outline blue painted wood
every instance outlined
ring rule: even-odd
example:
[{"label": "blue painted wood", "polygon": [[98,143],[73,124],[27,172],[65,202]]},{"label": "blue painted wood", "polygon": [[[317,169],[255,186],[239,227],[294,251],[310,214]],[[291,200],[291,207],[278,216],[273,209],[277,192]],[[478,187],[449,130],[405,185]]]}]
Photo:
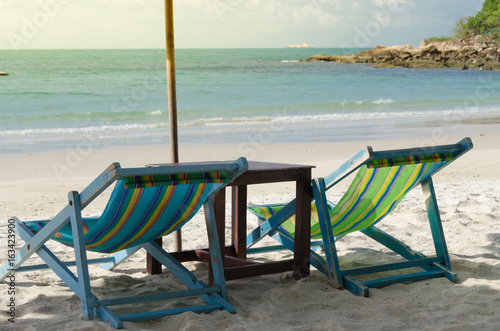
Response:
[{"label": "blue painted wood", "polygon": [[[31,271],[36,270],[46,269],[50,269],[50,267],[46,264],[39,264],[37,265],[22,266],[18,268],[17,267],[17,272]],[[104,257],[106,258],[88,259],[87,261],[88,265],[93,264],[114,263],[114,259],[111,257]],[[65,262],[60,262],[64,265],[68,267],[69,266],[76,266],[76,261],[67,261]]]},{"label": "blue painted wood", "polygon": [[[329,277],[335,287],[344,287],[356,294],[365,296],[369,294],[368,287],[377,286],[385,286],[385,284],[443,276],[452,281],[456,281],[456,273],[451,271],[449,258],[431,176],[450,164],[472,148],[473,144],[470,138],[465,138],[456,144],[418,148],[401,149],[375,152],[369,147],[357,153],[333,172],[324,178],[314,179],[312,183],[314,197],[318,211],[318,216],[321,229],[325,253],[325,258],[311,251],[311,264]],[[422,183],[436,256],[428,258],[423,254],[412,249],[406,244],[375,227],[364,229],[363,233],[404,257],[407,261],[350,270],[340,270],[335,243],[339,238],[333,237],[330,221],[326,191],[331,188],[364,165],[370,166],[374,160],[400,157],[421,156],[441,153],[452,153],[452,159],[445,162],[436,163],[431,167]],[[289,218],[295,206],[290,203],[281,210],[288,209],[280,215],[276,214],[262,224],[247,237],[247,246],[250,247],[260,240],[266,235],[270,235],[288,248],[293,245],[293,238],[280,233],[277,227]],[[356,280],[351,276],[391,270],[396,270],[402,268],[415,268],[425,271],[405,275],[390,277],[363,283]],[[263,251],[263,247],[254,251]]]},{"label": "blue painted wood", "polygon": [[94,309],[94,314],[99,317],[99,319],[108,323],[113,327],[117,329],[121,329],[123,328],[123,324],[122,320],[110,310],[107,306],[103,305],[97,305]]},{"label": "blue painted wood", "polygon": [[35,235],[29,238],[29,239],[21,249],[16,252],[14,264],[6,263],[0,268],[0,281],[4,280],[7,275],[13,270],[15,270],[31,256],[35,253],[56,233],[69,221],[69,215],[70,209],[68,205],[50,222],[39,232]]},{"label": "blue painted wood", "polygon": [[149,253],[157,260],[161,263],[174,274],[190,288],[194,288],[195,284],[197,280],[195,276],[185,267],[162,248],[157,244],[152,241],[141,245]]},{"label": "blue painted wood", "polygon": [[366,287],[371,288],[387,286],[392,284],[404,282],[409,282],[428,279],[432,278],[443,277],[443,273],[439,271],[427,271],[423,272],[415,273],[394,276],[367,281],[363,282]]},{"label": "blue painted wood", "polygon": [[344,270],[341,272],[342,276],[351,276],[362,275],[401,269],[410,268],[420,267],[433,264],[442,262],[442,257],[433,257],[429,258],[407,261],[401,261],[388,263],[366,267]]},{"label": "blue painted wood", "polygon": [[115,182],[118,178],[117,174],[121,171],[120,163],[113,163],[98,176],[84,189],[80,193],[80,208],[83,209],[89,204],[111,185]]},{"label": "blue painted wood", "polygon": [[[326,274],[330,279],[333,287],[338,288],[343,287],[343,284],[340,269],[333,232],[330,221],[328,202],[326,198],[326,182],[321,178],[313,180],[312,188],[313,186],[313,195],[316,202],[319,223],[322,235],[322,239],[325,252],[325,257],[328,268],[328,273]],[[364,158],[364,152],[363,154],[355,159]],[[356,162],[353,162],[351,166],[355,166]]]},{"label": "blue painted wood", "polygon": [[[313,266],[319,271],[326,275],[330,275],[330,269],[328,264],[323,257],[318,254],[317,252],[311,251],[311,257],[310,262],[312,266]],[[337,283],[336,283],[330,278],[332,288],[333,286],[334,288]]]},{"label": "blue painted wood", "polygon": [[[42,246],[37,252],[38,256],[48,265],[51,270],[55,272],[72,291],[76,293],[78,290],[78,279],[50,250],[48,250],[46,246]],[[19,236],[23,241],[28,242],[30,238],[34,237],[34,235],[28,227],[22,222],[18,221],[17,224],[16,231]]]},{"label": "blue painted wood", "polygon": [[436,197],[433,185],[432,179],[430,178],[421,183],[429,222],[436,252],[437,255],[443,257],[444,261],[444,266],[449,269],[451,268],[450,260],[446,244],[445,238]]},{"label": "blue painted wood", "polygon": [[282,209],[275,214],[270,218],[264,222],[257,228],[250,233],[247,237],[247,248],[250,248],[272,232],[280,225],[292,216],[294,215],[296,208],[296,200],[294,199],[289,203]]},{"label": "blue painted wood", "polygon": [[156,293],[147,295],[143,295],[120,297],[116,298],[104,299],[100,299],[96,301],[96,305],[97,304],[108,306],[128,304],[134,303],[151,301],[155,301],[185,297],[194,296],[198,296],[211,293],[212,292],[219,292],[221,288],[217,287],[200,287],[202,288],[194,289],[177,291],[162,293]]},{"label": "blue painted wood", "polygon": [[[150,168],[122,169],[118,163],[114,163],[103,172],[80,193],[70,191],[68,205],[62,210],[37,233],[33,234],[25,224],[16,219],[16,233],[27,243],[17,252],[14,266],[5,263],[0,269],[0,277],[5,278],[12,270],[34,270],[40,268],[50,268],[61,278],[80,299],[82,304],[82,313],[85,319],[91,319],[96,315],[101,319],[110,323],[114,328],[123,328],[123,323],[120,317],[111,312],[106,305],[114,305],[147,301],[176,298],[187,296],[200,296],[209,304],[201,307],[197,306],[171,310],[124,315],[125,320],[145,320],[178,313],[183,311],[208,312],[218,309],[224,309],[231,313],[235,313],[235,308],[226,301],[227,291],[223,272],[221,268],[222,254],[219,247],[213,211],[212,198],[216,191],[210,192],[207,205],[208,214],[207,225],[216,281],[216,286],[209,287],[195,277],[192,273],[173,258],[159,246],[153,242],[130,248],[108,258],[88,260],[86,255],[83,226],[81,211],[85,207],[114,182],[127,176],[135,176],[157,174],[196,172],[229,171],[232,180],[249,168],[246,159],[241,158],[234,162],[222,162],[193,166],[164,166],[156,168]],[[104,262],[104,267],[111,269],[131,255],[140,248],[144,248],[158,260],[166,266],[188,286],[189,290],[143,296],[136,296],[99,300],[91,291],[88,264]],[[61,262],[44,244],[63,227],[67,222],[71,222],[75,260],[70,262]],[[34,253],[38,254],[47,265],[20,267],[23,263]],[[76,266],[78,277],[67,268],[72,265]],[[219,185],[221,190],[225,185]]]},{"label": "blue painted wood", "polygon": [[285,248],[293,251],[294,245],[294,240],[291,236],[286,233],[285,233],[280,229],[276,229],[275,231],[271,232],[270,236],[278,242]]},{"label": "blue painted wood", "polygon": [[212,271],[213,279],[216,286],[220,288],[220,291],[216,291],[223,297],[221,298],[227,299],[227,290],[225,282],[224,273],[224,268],[222,255],[220,246],[219,241],[216,221],[214,207],[212,199],[208,199],[204,204],[205,216],[208,237],[209,239],[209,248]]},{"label": "blue painted wood", "polygon": [[432,266],[432,269],[435,270],[439,270],[444,273],[444,276],[450,281],[454,283],[457,283],[458,279],[458,277],[457,273],[454,272],[449,269],[438,263],[434,263]]},{"label": "blue painted wood", "polygon": [[74,244],[75,257],[78,279],[78,289],[76,293],[81,300],[82,312],[84,319],[93,319],[94,317],[93,306],[88,268],[83,227],[83,222],[81,214],[80,199],[78,192],[72,190],[68,196],[69,204],[71,208],[70,219]]},{"label": "blue painted wood", "polygon": [[343,277],[343,284],[345,289],[356,295],[365,297],[369,297],[369,288],[364,284],[358,281],[352,277],[350,276],[345,276],[347,277]]},{"label": "blue painted wood", "polygon": [[112,255],[112,257],[108,258],[108,261],[102,261],[107,263],[102,263],[99,267],[103,269],[109,270],[113,270],[114,268],[134,254],[136,252],[142,248],[141,246],[134,246],[117,252]]},{"label": "blue painted wood", "polygon": [[421,259],[426,258],[426,256],[419,252],[415,251],[409,246],[397,239],[376,227],[372,225],[371,227],[361,230],[361,232],[405,258],[410,260]]},{"label": "blue painted wood", "polygon": [[[272,246],[265,246],[253,248],[251,248],[247,250],[247,254],[251,254],[264,253],[271,252],[288,249],[288,248],[283,245],[276,245]],[[323,248],[323,244],[321,240],[311,241],[311,250],[315,251],[319,251]],[[273,236],[277,241],[281,242],[281,238],[277,239]]]},{"label": "blue painted wood", "polygon": [[[413,250],[407,245],[374,226],[360,231],[375,240],[409,260],[426,259],[425,255],[419,252]],[[440,254],[436,248],[436,256],[439,257],[439,261],[430,265],[422,265],[421,268],[428,270],[441,270],[445,273],[445,277],[454,283],[456,280],[456,274],[451,271],[450,268],[445,266],[449,265],[449,257],[446,246],[446,244],[443,246],[437,246],[442,248]],[[434,226],[440,227],[442,231],[441,221]],[[444,234],[442,238],[439,239],[441,243],[444,243]],[[438,239],[433,238],[435,247]]]},{"label": "blue painted wood", "polygon": [[[160,247],[160,246],[153,242],[149,242],[142,245],[151,255],[170,270],[171,272],[191,289],[197,289],[207,287],[202,282],[198,282],[193,274],[188,270],[174,258]],[[202,298],[210,304],[222,304],[227,312],[235,312],[234,307],[227,302],[224,298],[217,293],[212,292],[208,295],[203,295]],[[222,259],[220,255],[218,259]]]},{"label": "blue painted wood", "polygon": [[357,170],[363,165],[373,158],[373,151],[371,147],[367,146],[366,148],[361,150],[331,173],[324,178],[325,185],[325,189],[328,190],[329,189]]}]

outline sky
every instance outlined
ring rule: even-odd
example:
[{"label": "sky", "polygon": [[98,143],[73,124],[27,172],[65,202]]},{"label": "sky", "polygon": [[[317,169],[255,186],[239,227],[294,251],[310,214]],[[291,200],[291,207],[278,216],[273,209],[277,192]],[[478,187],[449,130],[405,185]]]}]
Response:
[{"label": "sky", "polygon": [[[484,0],[275,0],[174,0],[175,48],[281,48],[292,44],[307,43],[318,47],[372,47],[378,45],[389,46],[403,44],[419,45],[423,39],[434,36],[452,36],[455,22],[460,18],[473,15],[480,10]],[[165,48],[164,0],[0,0],[0,49],[103,49]]]}]

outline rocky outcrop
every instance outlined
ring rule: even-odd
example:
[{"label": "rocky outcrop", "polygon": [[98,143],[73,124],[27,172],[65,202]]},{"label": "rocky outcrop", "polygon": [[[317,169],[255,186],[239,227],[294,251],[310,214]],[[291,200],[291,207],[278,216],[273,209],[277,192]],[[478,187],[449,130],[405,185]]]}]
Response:
[{"label": "rocky outcrop", "polygon": [[463,40],[453,39],[449,41],[437,42],[428,42],[424,40],[419,47],[414,47],[410,45],[404,45],[387,47],[383,46],[376,46],[375,48],[354,54],[344,55],[328,55],[322,54],[311,57],[302,61],[331,61],[341,63],[373,63],[377,67],[403,67],[419,69],[451,68],[492,70],[496,70],[500,71],[500,49],[495,41],[488,41],[481,36],[477,36]]}]

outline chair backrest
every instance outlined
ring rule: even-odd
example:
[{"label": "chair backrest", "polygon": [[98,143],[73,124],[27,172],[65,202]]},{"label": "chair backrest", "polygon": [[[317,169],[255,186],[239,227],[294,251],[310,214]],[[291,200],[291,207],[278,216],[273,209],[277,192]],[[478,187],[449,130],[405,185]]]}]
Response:
[{"label": "chair backrest", "polygon": [[[417,164],[399,165],[377,165],[377,167],[369,167],[369,165],[363,165],[358,171],[354,180],[347,191],[341,199],[330,212],[330,219],[334,235],[339,236],[363,229],[373,225],[378,222],[392,211],[406,195],[410,191],[417,186],[425,179],[429,177],[433,163],[418,163]],[[441,164],[437,167],[442,167],[444,163],[440,162]]]},{"label": "chair backrest", "polygon": [[[145,174],[133,175],[134,171],[125,171],[131,169],[123,169],[123,175],[118,175],[118,179],[107,205],[99,218],[93,218],[83,219],[84,226],[86,249],[93,251],[110,253],[141,244],[166,235],[181,228],[188,221],[193,217],[210,196],[228,184],[248,167],[245,159],[241,159],[236,169],[221,164],[219,171],[204,171],[196,172],[196,169],[183,173],[171,173],[167,167],[163,167],[166,173],[162,173],[162,169],[154,167],[154,174],[150,175]],[[71,228],[68,223],[52,238],[66,245],[72,245],[72,237]],[[41,229],[47,222],[29,222],[28,225],[35,229]]]},{"label": "chair backrest", "polygon": [[[363,149],[333,172],[324,178],[318,178],[313,181],[323,180],[326,191],[351,174],[357,171],[355,178],[344,195],[335,206],[328,205],[331,225],[335,236],[340,236],[372,226],[381,220],[393,210],[406,195],[410,191],[472,148],[472,141],[468,137],[457,143],[458,144],[374,152],[371,147]],[[284,205],[270,205],[266,206],[249,207],[255,214],[262,220],[267,219],[282,209]],[[315,204],[313,201],[311,224],[311,239],[317,239],[322,238]],[[292,217],[278,226],[281,230],[289,235],[294,237],[295,227],[295,217]]]},{"label": "chair backrest", "polygon": [[[369,157],[357,166],[358,171],[353,181],[345,194],[330,212],[330,219],[334,236],[340,236],[369,227],[380,221],[393,210],[406,195],[406,194],[467,151],[473,147],[470,138],[466,138],[456,144],[430,147],[374,152],[368,146]],[[312,229],[312,236],[319,235],[319,225]],[[332,187],[331,183],[325,183],[326,188]],[[357,169],[353,169],[350,173]]]}]

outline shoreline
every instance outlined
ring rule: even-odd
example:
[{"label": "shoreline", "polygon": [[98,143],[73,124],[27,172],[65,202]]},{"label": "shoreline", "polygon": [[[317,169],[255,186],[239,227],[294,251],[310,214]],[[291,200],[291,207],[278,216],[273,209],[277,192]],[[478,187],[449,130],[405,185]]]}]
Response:
[{"label": "shoreline", "polygon": [[[179,145],[179,158],[181,162],[233,160],[243,156],[252,161],[265,161],[283,163],[309,164],[317,166],[313,171],[313,177],[324,176],[365,146],[371,146],[375,151],[380,150],[417,147],[456,143],[467,135],[453,135],[390,139],[361,140],[338,142],[302,142],[258,143],[245,145],[244,149],[240,143],[209,144],[197,143]],[[29,182],[34,180],[67,186],[65,181],[85,180],[90,181],[113,162],[118,162],[124,167],[141,167],[147,164],[170,162],[169,144],[139,146],[107,147],[88,149],[74,149],[46,152],[24,153],[3,155],[4,175],[0,175],[0,182],[12,188],[20,182],[19,192],[25,190],[30,191]],[[494,162],[476,162],[476,160],[487,160],[496,157],[497,143],[500,139],[500,133],[489,132],[485,134],[470,135],[475,147],[464,160],[460,160],[462,167],[454,167],[457,173],[461,168],[474,174],[471,178],[460,178],[466,181],[473,179],[500,178],[500,172],[496,170]],[[8,198],[5,187],[0,189],[1,197]],[[444,175],[447,180],[453,179],[453,175]]]},{"label": "shoreline", "polygon": [[[384,141],[397,137],[404,140],[413,141],[428,141],[436,136],[439,140],[450,139],[464,135],[475,136],[497,134],[500,121],[500,116],[495,111],[486,116],[471,116],[447,114],[441,118],[433,117],[428,119],[422,118],[405,121],[401,118],[391,119],[385,118],[379,119],[370,117],[366,119],[345,121],[320,121],[303,125],[299,123],[290,124],[269,122],[262,126],[241,127],[213,129],[209,127],[191,129],[185,128],[179,129],[179,146],[230,145],[236,145],[241,154],[253,155],[252,150],[258,150],[277,144],[296,144],[307,143],[311,144],[344,143],[351,143],[367,141]],[[11,157],[11,156],[44,153],[75,152],[83,156],[95,150],[109,149],[150,148],[164,146],[168,149],[169,139],[165,129],[160,136],[158,132],[141,136],[133,135],[128,137],[124,134],[118,137],[98,134],[91,134],[59,140],[55,138],[45,140],[12,141],[6,140],[0,141],[0,156]]]}]

